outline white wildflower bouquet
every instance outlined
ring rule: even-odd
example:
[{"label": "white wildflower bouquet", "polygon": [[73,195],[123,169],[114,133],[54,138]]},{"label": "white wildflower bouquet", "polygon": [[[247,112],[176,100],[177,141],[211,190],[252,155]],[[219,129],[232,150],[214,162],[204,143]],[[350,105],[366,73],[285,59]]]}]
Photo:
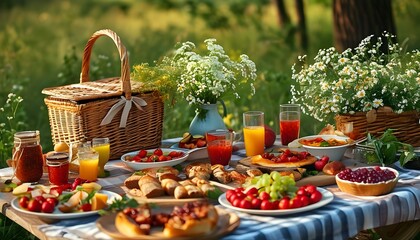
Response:
[{"label": "white wildflower bouquet", "polygon": [[222,100],[226,97],[231,97],[240,98],[239,92],[243,92],[239,89],[245,87],[249,87],[251,96],[256,92],[253,83],[257,77],[255,64],[246,54],[241,54],[237,61],[230,58],[225,52],[222,46],[216,44],[216,39],[208,39],[203,42],[206,44],[206,52],[203,56],[194,51],[196,48],[195,44],[191,42],[182,43],[180,47],[176,49],[173,57],[165,59],[165,63],[176,69],[174,77],[177,83],[177,92],[181,93],[185,99],[189,104],[194,106],[199,110],[198,106],[205,104],[214,104]]},{"label": "white wildflower bouquet", "polygon": [[134,70],[131,76],[133,80],[138,80],[143,84],[142,89],[158,90],[169,98],[173,99],[177,98],[176,94],[180,94],[188,103],[196,108],[199,112],[200,116],[204,116],[205,112],[199,106],[205,104],[214,104],[219,101],[223,103],[223,99],[232,97],[237,98],[241,97],[239,93],[245,93],[248,89],[251,95],[255,94],[254,82],[257,76],[255,63],[246,55],[242,54],[236,59],[231,59],[225,52],[222,46],[216,44],[216,39],[208,39],[204,41],[206,48],[203,55],[200,54],[194,43],[188,41],[180,44],[175,50],[173,54],[165,57],[153,67],[146,64],[134,66]]},{"label": "white wildflower bouquet", "polygon": [[[292,68],[292,79],[296,82],[291,86],[292,102],[301,104],[303,112],[321,121],[325,121],[336,114],[353,114],[357,112],[365,112],[387,106],[392,108],[394,112],[399,113],[412,110],[420,111],[420,54],[419,49],[406,53],[398,43],[393,43],[394,36],[384,33],[383,35],[389,44],[383,44],[382,38],[378,37],[376,42],[372,44],[373,36],[366,37],[355,49],[348,49],[341,53],[337,52],[335,48],[321,49],[314,59],[314,63],[310,65],[303,65],[299,72],[296,71],[296,63]],[[306,56],[299,57],[299,61],[304,63]],[[380,50],[386,46],[386,53]]]}]

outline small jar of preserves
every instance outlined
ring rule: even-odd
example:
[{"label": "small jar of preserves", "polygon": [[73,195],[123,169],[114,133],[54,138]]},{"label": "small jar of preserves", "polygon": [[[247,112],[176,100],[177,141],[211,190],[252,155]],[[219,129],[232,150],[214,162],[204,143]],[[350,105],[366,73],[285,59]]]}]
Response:
[{"label": "small jar of preserves", "polygon": [[34,131],[26,131],[18,132],[14,134],[14,146],[12,154],[12,161],[16,177],[22,182],[37,182],[41,179],[43,172],[43,157],[42,148],[40,144],[40,135],[38,130]]},{"label": "small jar of preserves", "polygon": [[55,152],[48,154],[46,157],[46,164],[48,168],[49,181],[51,184],[58,185],[67,184],[68,182],[69,168],[69,156],[67,153],[61,152]]}]

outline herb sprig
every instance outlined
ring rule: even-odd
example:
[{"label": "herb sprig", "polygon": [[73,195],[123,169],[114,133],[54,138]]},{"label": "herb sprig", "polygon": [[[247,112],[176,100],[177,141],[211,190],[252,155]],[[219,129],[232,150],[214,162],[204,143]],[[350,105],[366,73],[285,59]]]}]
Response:
[{"label": "herb sprig", "polygon": [[120,199],[114,199],[112,203],[105,209],[99,211],[99,212],[100,215],[104,215],[111,212],[117,212],[123,210],[124,208],[131,207],[135,208],[140,204],[134,198],[130,198],[125,195]]},{"label": "herb sprig", "polygon": [[395,162],[397,153],[401,152],[399,160],[401,166],[403,166],[408,162],[415,158],[414,149],[412,145],[405,143],[399,141],[394,135],[392,129],[387,129],[384,133],[380,138],[376,138],[369,133],[368,132],[367,139],[367,145],[374,148],[375,158],[370,159],[370,162],[378,162],[384,165],[389,165]]}]

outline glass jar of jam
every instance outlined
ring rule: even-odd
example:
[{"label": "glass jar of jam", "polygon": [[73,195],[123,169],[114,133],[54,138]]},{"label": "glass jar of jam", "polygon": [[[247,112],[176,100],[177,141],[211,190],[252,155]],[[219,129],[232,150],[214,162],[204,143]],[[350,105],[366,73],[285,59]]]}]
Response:
[{"label": "glass jar of jam", "polygon": [[48,168],[49,180],[50,183],[56,185],[68,184],[69,164],[69,156],[67,153],[59,152],[55,152],[48,154],[46,157],[46,164]]},{"label": "glass jar of jam", "polygon": [[16,177],[22,182],[38,182],[42,176],[43,172],[43,157],[42,148],[40,144],[40,136],[39,131],[26,131],[18,132],[14,134],[14,146],[12,154],[13,165]]}]

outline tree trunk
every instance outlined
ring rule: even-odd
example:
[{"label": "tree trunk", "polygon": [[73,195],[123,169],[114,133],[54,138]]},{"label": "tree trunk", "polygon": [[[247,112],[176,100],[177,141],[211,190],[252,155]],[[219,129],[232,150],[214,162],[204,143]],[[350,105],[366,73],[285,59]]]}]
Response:
[{"label": "tree trunk", "polygon": [[289,24],[290,24],[290,18],[288,14],[287,10],[284,3],[284,0],[274,0],[277,9],[278,15],[278,19],[280,27],[284,27]]},{"label": "tree trunk", "polygon": [[297,29],[298,27],[297,35],[299,43],[304,52],[307,52],[308,48],[308,41],[306,25],[305,14],[303,0],[295,0],[295,7],[297,18]]},{"label": "tree trunk", "polygon": [[[393,16],[391,4],[391,0],[333,0],[334,37],[336,47],[338,51],[343,51],[348,48],[354,48],[358,46],[361,40],[370,35],[380,37],[384,31],[386,31],[396,36],[396,29]],[[383,39],[386,44],[386,39]],[[381,50],[386,51],[386,48]]]}]

